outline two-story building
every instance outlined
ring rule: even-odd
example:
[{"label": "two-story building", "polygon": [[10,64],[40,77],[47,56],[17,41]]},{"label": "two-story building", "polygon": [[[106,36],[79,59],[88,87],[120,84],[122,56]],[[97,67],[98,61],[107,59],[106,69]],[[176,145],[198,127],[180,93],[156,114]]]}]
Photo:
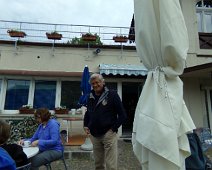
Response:
[{"label": "two-story building", "polygon": [[[131,133],[136,105],[141,92],[146,77],[147,71],[139,60],[133,40],[133,35],[129,36],[129,30],[134,29],[131,27],[111,27],[80,25],[39,23],[3,21],[1,19],[0,24],[0,117],[9,118],[14,118],[26,115],[20,115],[18,110],[23,105],[30,105],[34,108],[47,107],[53,112],[56,107],[65,106],[70,109],[76,108],[81,93],[80,88],[80,83],[83,69],[86,64],[89,68],[90,72],[96,72],[101,73],[105,77],[106,83],[110,88],[116,89],[122,100],[128,115],[128,120],[122,127],[122,134]],[[184,98],[189,111],[197,127],[212,127],[212,6],[211,1],[205,0],[200,1],[192,0],[181,0],[181,5],[188,31],[190,45],[185,69],[181,78],[184,84]],[[97,34],[100,38],[101,44],[94,44],[88,41],[86,44],[76,44],[71,40],[78,38],[87,32]],[[8,32],[12,29],[18,29],[26,33],[26,36],[20,37],[11,37]],[[45,33],[58,31],[63,36],[58,39],[48,39]],[[113,39],[117,34],[129,37],[128,42],[114,42]]]}]

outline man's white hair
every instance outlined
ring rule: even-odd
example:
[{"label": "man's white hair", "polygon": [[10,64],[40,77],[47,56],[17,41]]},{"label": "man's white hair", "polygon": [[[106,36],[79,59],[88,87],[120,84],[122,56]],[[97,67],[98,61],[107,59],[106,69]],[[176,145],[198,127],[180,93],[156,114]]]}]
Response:
[{"label": "man's white hair", "polygon": [[105,81],[102,75],[97,73],[93,73],[90,78],[89,82],[91,83],[92,80],[97,79],[104,83]]}]

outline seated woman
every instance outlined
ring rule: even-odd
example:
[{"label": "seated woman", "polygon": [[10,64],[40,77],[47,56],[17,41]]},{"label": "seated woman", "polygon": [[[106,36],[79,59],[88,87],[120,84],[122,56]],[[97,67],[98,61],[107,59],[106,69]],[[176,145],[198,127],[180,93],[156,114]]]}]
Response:
[{"label": "seated woman", "polygon": [[[31,144],[31,146],[38,146],[39,148],[39,153],[33,157],[31,159],[31,168],[32,170],[39,169],[39,167],[55,160],[59,159],[62,155],[64,149],[60,138],[60,125],[58,121],[54,119],[50,119],[51,114],[48,109],[44,108],[39,108],[41,109],[37,109],[34,115],[37,120],[40,124],[37,129],[32,138],[26,140],[30,140]],[[24,139],[18,142],[22,145],[24,143]]]},{"label": "seated woman", "polygon": [[5,153],[8,153],[12,158],[14,160],[17,167],[24,165],[28,163],[29,163],[29,161],[25,153],[23,152],[23,148],[20,146],[16,144],[6,144],[6,143],[10,136],[10,125],[7,123],[1,120],[0,121],[0,144],[2,148],[6,151],[8,151]]}]

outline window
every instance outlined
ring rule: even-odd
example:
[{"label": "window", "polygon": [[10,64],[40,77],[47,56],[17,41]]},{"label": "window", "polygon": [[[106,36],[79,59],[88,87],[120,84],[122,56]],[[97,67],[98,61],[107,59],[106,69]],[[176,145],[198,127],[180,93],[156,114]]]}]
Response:
[{"label": "window", "polygon": [[28,103],[29,87],[30,81],[26,80],[9,80],[8,79],[7,84],[6,96],[4,109],[9,110],[18,110],[22,105],[26,105]]},{"label": "window", "polygon": [[55,107],[56,89],[56,81],[35,81],[35,86],[34,99],[33,108],[37,109],[38,108],[45,107],[51,110],[53,110]]},{"label": "window", "polygon": [[205,32],[209,33],[212,32],[212,1],[204,0],[199,1],[196,5],[197,13],[198,29],[199,32]]},{"label": "window", "polygon": [[79,99],[81,95],[80,85],[80,81],[62,81],[61,90],[61,106],[65,106],[70,109],[73,108],[77,108],[77,106]]},{"label": "window", "polygon": [[205,93],[205,100],[206,104],[205,102],[206,110],[206,114],[204,116],[204,126],[207,127],[211,128],[212,126],[212,87],[206,87],[205,89],[204,87]]},{"label": "window", "polygon": [[206,28],[207,32],[212,32],[212,11],[211,13],[207,12],[205,14],[206,24]]}]

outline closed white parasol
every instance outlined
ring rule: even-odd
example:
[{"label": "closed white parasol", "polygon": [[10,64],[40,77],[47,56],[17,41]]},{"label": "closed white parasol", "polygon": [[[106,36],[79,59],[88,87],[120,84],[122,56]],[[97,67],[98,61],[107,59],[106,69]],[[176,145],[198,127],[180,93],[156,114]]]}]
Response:
[{"label": "closed white parasol", "polygon": [[191,118],[183,99],[183,84],[179,77],[183,72],[187,55],[188,47],[188,36],[179,0],[134,0],[135,16],[135,38],[137,51],[143,63],[148,70],[148,75],[136,108],[133,130],[133,137],[132,139],[134,151],[142,166],[142,170],[180,170],[185,169],[184,160],[190,153],[189,143],[186,134],[188,132],[195,128],[195,126]]}]

